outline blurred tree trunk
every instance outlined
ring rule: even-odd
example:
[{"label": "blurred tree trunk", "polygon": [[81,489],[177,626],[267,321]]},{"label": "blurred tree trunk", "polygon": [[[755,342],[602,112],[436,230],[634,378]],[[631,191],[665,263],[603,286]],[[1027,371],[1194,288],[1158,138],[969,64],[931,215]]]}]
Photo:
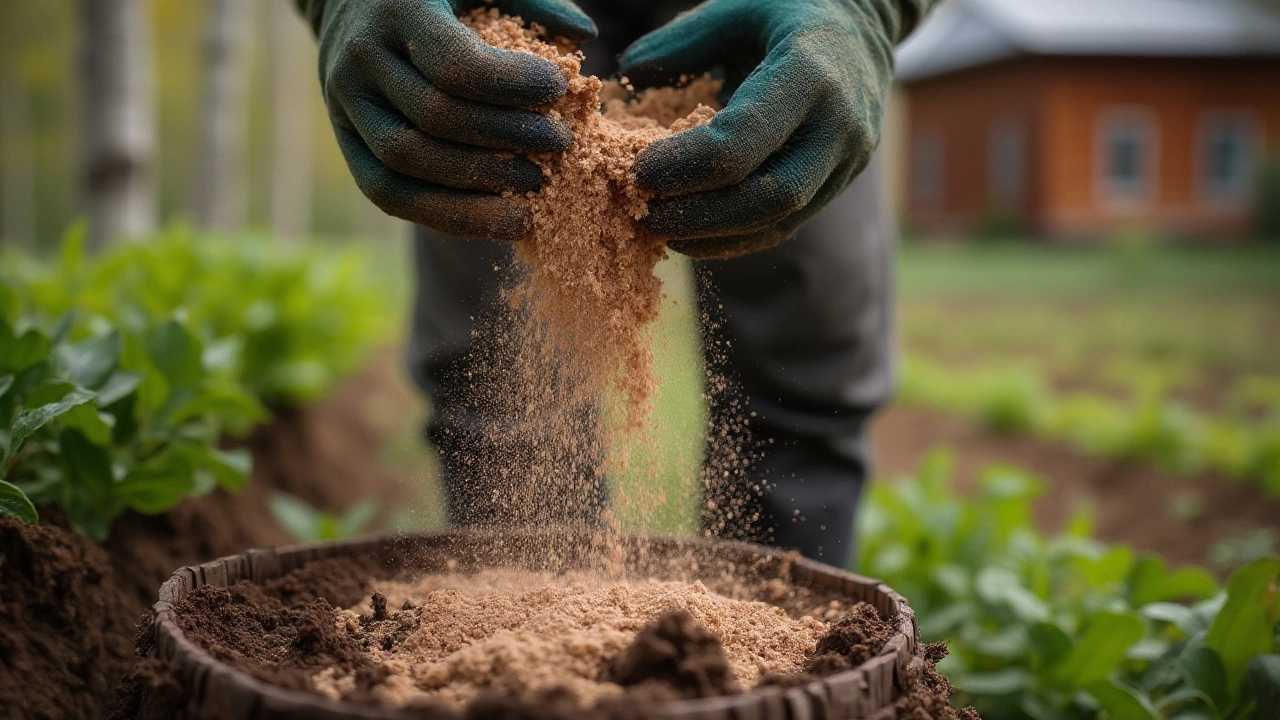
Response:
[{"label": "blurred tree trunk", "polygon": [[250,81],[250,64],[252,53],[252,0],[207,0],[206,31],[203,52],[203,103],[201,135],[194,206],[196,222],[201,227],[225,232],[239,230],[244,224],[247,204],[246,147],[245,142]]},{"label": "blurred tree trunk", "polygon": [[155,113],[151,14],[148,0],[80,0],[82,37],[83,146],[82,189],[83,204],[90,223],[89,247],[99,249],[110,239],[119,236],[140,236],[154,232],[157,220],[155,161],[157,142]]},{"label": "blurred tree trunk", "polygon": [[35,179],[32,149],[33,136],[31,130],[28,88],[14,59],[10,56],[0,68],[0,191],[0,211],[3,215],[3,223],[0,227],[0,238],[5,246],[34,249],[35,225]]},{"label": "blurred tree trunk", "polygon": [[316,83],[314,44],[308,29],[289,0],[272,0],[268,5],[269,45],[271,49],[272,137],[272,159],[270,181],[270,225],[275,236],[283,240],[296,242],[310,233],[312,190],[312,99]]}]

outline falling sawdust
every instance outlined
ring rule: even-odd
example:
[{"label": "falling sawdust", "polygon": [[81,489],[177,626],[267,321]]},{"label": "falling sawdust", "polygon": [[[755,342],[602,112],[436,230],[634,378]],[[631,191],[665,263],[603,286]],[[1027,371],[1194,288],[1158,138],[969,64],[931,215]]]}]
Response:
[{"label": "falling sawdust", "polygon": [[566,78],[568,90],[547,111],[568,123],[574,140],[564,153],[534,155],[545,176],[542,191],[529,194],[533,220],[532,237],[518,244],[517,259],[530,271],[514,295],[549,332],[545,335],[559,355],[588,376],[588,387],[598,392],[611,388],[621,395],[627,429],[637,429],[647,417],[656,385],[652,370],[653,358],[646,329],[659,317],[662,284],[653,269],[666,253],[664,240],[646,231],[639,221],[647,212],[647,194],[635,183],[633,167],[636,156],[653,141],[711,121],[720,83],[705,76],[681,88],[656,88],[628,101],[625,87],[580,74],[582,55],[564,45],[543,41],[540,26],[527,27],[517,18],[503,16],[495,9],[477,9],[463,20],[486,42],[500,48],[534,54],[558,65]]},{"label": "falling sawdust", "polygon": [[[453,473],[468,480],[461,493],[467,522],[511,526],[577,525],[616,528],[599,487],[608,468],[627,466],[629,450],[656,444],[651,414],[657,384],[653,369],[652,330],[663,303],[662,285],[653,269],[666,253],[664,241],[642,227],[648,196],[634,181],[635,157],[654,140],[710,121],[720,83],[705,76],[678,88],[656,88],[633,95],[626,87],[579,74],[583,57],[566,43],[543,41],[541,28],[489,9],[477,9],[462,18],[487,44],[533,54],[558,65],[567,80],[567,93],[543,110],[567,123],[574,139],[566,152],[531,155],[544,172],[543,189],[527,195],[532,211],[532,235],[516,244],[514,277],[507,277],[507,306],[498,318],[477,320],[471,366],[464,390],[444,409],[462,418],[453,425],[476,435],[450,441],[461,450],[450,457]],[[623,516],[640,517],[664,501],[658,486],[613,499]],[[536,554],[557,553],[559,548],[531,548]]]},{"label": "falling sawdust", "polygon": [[[372,691],[381,703],[397,706],[432,700],[462,706],[487,689],[511,694],[563,686],[585,706],[621,694],[624,689],[610,677],[611,664],[627,650],[643,627],[671,610],[685,610],[697,624],[718,638],[737,686],[750,690],[764,674],[789,675],[801,672],[829,625],[813,617],[792,618],[781,608],[762,602],[729,599],[696,582],[608,580],[592,573],[549,574],[510,569],[488,569],[475,574],[431,574],[412,584],[386,581],[374,583],[386,606],[401,608],[413,618],[389,629],[408,627],[409,633],[382,648],[371,642],[370,658],[388,671],[386,679]],[[355,677],[328,668],[313,677],[317,692],[337,700],[354,687]],[[362,618],[375,609],[368,603],[339,613],[338,632],[353,636],[365,636]]]}]

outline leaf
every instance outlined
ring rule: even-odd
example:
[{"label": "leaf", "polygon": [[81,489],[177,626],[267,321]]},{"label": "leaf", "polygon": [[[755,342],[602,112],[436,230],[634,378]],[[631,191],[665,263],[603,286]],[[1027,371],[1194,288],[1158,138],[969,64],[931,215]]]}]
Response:
[{"label": "leaf", "polygon": [[62,277],[70,279],[79,276],[84,266],[84,250],[88,226],[86,221],[78,220],[69,227],[64,235],[59,255],[59,272]]},{"label": "leaf", "polygon": [[1247,670],[1249,682],[1257,704],[1259,718],[1280,718],[1280,654],[1269,654],[1256,657],[1250,662]]},{"label": "leaf", "polygon": [[96,390],[104,384],[118,364],[121,350],[121,340],[118,332],[112,331],[88,339],[78,343],[59,346],[56,354],[72,380],[83,387]]},{"label": "leaf", "polygon": [[49,335],[51,345],[60,345],[73,328],[78,313],[76,309],[72,309],[62,314],[57,321]]},{"label": "leaf", "polygon": [[988,696],[1010,695],[1022,692],[1033,687],[1035,682],[1033,677],[1024,670],[1017,668],[1007,668],[993,672],[968,674],[957,679],[956,687],[969,694]]},{"label": "leaf", "polygon": [[1275,601],[1274,583],[1280,574],[1280,558],[1261,558],[1234,572],[1228,582],[1226,603],[1213,621],[1206,639],[1206,645],[1218,653],[1225,669],[1229,691],[1235,696],[1244,681],[1247,666],[1254,657],[1274,651]]},{"label": "leaf", "polygon": [[29,407],[36,407],[57,402],[64,398],[77,387],[75,383],[65,380],[48,380],[29,390],[24,402]]},{"label": "leaf", "polygon": [[1129,579],[1130,593],[1130,604],[1139,607],[1158,602],[1199,601],[1213,596],[1219,589],[1216,579],[1204,569],[1196,567],[1184,567],[1169,573],[1163,560],[1157,556],[1144,555],[1135,564]]},{"label": "leaf", "polygon": [[1089,687],[1088,692],[1106,709],[1108,720],[1155,720],[1157,716],[1156,710],[1146,698],[1133,688],[1116,681],[1097,683]]},{"label": "leaf", "polygon": [[61,417],[62,424],[80,431],[92,442],[97,445],[106,446],[111,443],[111,432],[114,425],[114,418],[99,412],[94,404],[87,403],[73,408]]},{"label": "leaf", "polygon": [[66,427],[59,435],[60,460],[63,466],[64,473],[61,504],[75,527],[98,542],[105,540],[110,521],[118,514],[119,508],[111,502],[111,488],[113,481],[111,458],[106,449],[92,443],[81,432]]},{"label": "leaf", "polygon": [[268,508],[278,525],[298,542],[309,542],[321,539],[321,513],[303,501],[291,495],[277,492],[268,497]]},{"label": "leaf", "polygon": [[975,580],[975,590],[978,597],[991,605],[1004,606],[1020,621],[1028,624],[1043,621],[1048,618],[1048,609],[1042,600],[1021,584],[1021,578],[1014,572],[1005,568],[988,566],[982,569]]},{"label": "leaf", "polygon": [[142,376],[138,374],[121,370],[117,370],[109,376],[97,390],[99,405],[105,407],[112,405],[131,393],[137,390],[142,381]]},{"label": "leaf", "polygon": [[136,389],[137,397],[134,406],[139,418],[146,418],[164,406],[170,395],[170,387],[164,376],[155,366],[142,342],[132,335],[126,335],[124,339],[121,360],[121,367],[139,377],[139,383]]},{"label": "leaf", "polygon": [[20,412],[15,420],[9,443],[9,455],[16,454],[26,440],[47,423],[76,407],[94,401],[94,394],[84,389],[74,389],[58,401]]},{"label": "leaf", "polygon": [[1029,628],[1030,639],[1045,666],[1053,666],[1063,659],[1073,648],[1074,644],[1068,635],[1055,623],[1047,621],[1036,623]]},{"label": "leaf", "polygon": [[350,506],[340,519],[337,529],[337,538],[352,537],[366,530],[375,517],[378,507],[376,502],[371,498],[364,498]]},{"label": "leaf", "polygon": [[6,515],[14,517],[27,524],[36,524],[38,520],[38,515],[34,506],[22,490],[8,482],[0,479],[0,515]]},{"label": "leaf", "polygon": [[230,492],[239,491],[247,484],[252,467],[252,456],[247,450],[223,451],[211,446],[192,443],[181,447],[179,451],[192,467],[209,472],[216,481],[217,485]]},{"label": "leaf", "polygon": [[115,485],[114,492],[133,509],[144,514],[158,514],[170,509],[195,486],[194,469],[178,452],[169,451],[130,470],[120,482]]},{"label": "leaf", "polygon": [[1201,624],[1192,609],[1174,603],[1158,602],[1144,606],[1141,610],[1142,615],[1151,620],[1170,623],[1189,636],[1203,630],[1207,630],[1207,626]]},{"label": "leaf", "polygon": [[4,396],[14,384],[14,375],[6,375],[0,378],[0,397]]},{"label": "leaf", "polygon": [[202,376],[202,349],[198,340],[177,320],[170,320],[149,329],[146,335],[145,344],[152,363],[173,388],[185,388],[194,386]]},{"label": "leaf", "polygon": [[194,419],[205,417],[213,417],[222,422],[233,423],[255,422],[268,418],[267,412],[256,399],[235,387],[205,389],[196,393],[174,408],[169,421],[175,425]]},{"label": "leaf", "polygon": [[33,365],[47,357],[49,350],[49,342],[47,337],[34,328],[29,329],[20,336],[9,335],[5,337],[9,327],[0,328],[0,371],[8,373],[16,373]]},{"label": "leaf", "polygon": [[1100,612],[1093,617],[1085,634],[1066,657],[1052,669],[1051,680],[1059,687],[1065,689],[1082,688],[1107,679],[1119,666],[1124,659],[1127,650],[1145,635],[1144,621],[1132,614],[1109,612]]},{"label": "leaf", "polygon": [[1209,598],[1219,591],[1218,581],[1207,570],[1197,567],[1185,567],[1177,570],[1165,578],[1162,588],[1163,600],[1199,601]]},{"label": "leaf", "polygon": [[1225,713],[1231,704],[1231,695],[1227,683],[1226,671],[1220,658],[1215,651],[1203,645],[1194,645],[1187,650],[1181,658],[1180,669],[1187,683],[1207,697],[1219,713]]}]

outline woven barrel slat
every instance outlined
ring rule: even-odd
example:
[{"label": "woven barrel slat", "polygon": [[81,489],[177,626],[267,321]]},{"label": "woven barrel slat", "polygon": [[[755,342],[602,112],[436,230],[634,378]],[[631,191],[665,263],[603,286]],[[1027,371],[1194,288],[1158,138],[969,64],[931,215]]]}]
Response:
[{"label": "woven barrel slat", "polygon": [[[523,546],[558,533],[544,530],[507,532],[471,531],[432,533],[392,538],[366,538],[278,549],[262,549],[179,570],[162,586],[154,609],[155,653],[176,666],[188,694],[187,705],[193,717],[214,720],[410,720],[421,715],[391,708],[331,701],[322,697],[271,686],[217,660],[184,636],[174,617],[172,605],[203,585],[230,586],[243,579],[263,583],[318,560],[351,556],[371,565],[409,566],[426,571],[442,570],[450,559],[464,567],[501,561],[505,547]],[[894,720],[897,680],[918,652],[914,614],[901,597],[877,581],[801,558],[791,563],[792,581],[842,594],[850,601],[871,603],[881,616],[895,623],[897,631],[882,651],[864,665],[798,688],[765,687],[740,695],[672,703],[653,709],[656,715],[671,720]],[[748,567],[760,561],[789,562],[779,550],[737,542],[728,543],[668,538],[649,539],[627,538],[626,543],[659,554],[689,553],[694,558],[714,558]],[[572,536],[585,555],[590,543],[582,536]]]}]

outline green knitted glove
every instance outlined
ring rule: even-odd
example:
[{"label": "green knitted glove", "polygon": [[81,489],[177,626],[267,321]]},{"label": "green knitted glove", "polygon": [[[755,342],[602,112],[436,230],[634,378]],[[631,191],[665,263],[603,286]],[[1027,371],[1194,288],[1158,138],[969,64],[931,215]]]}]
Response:
[{"label": "green knitted glove", "polygon": [[893,75],[893,48],[938,0],[709,0],[632,44],[620,58],[620,72],[639,86],[665,84],[720,68],[733,95],[711,123],[653,143],[636,160],[637,182],[663,198],[650,202],[645,224],[654,232],[672,239],[671,248],[698,258],[729,257],[773,246],[789,236],[843,190],[866,165],[879,141],[883,111]]},{"label": "green knitted glove", "polygon": [[502,191],[535,191],[541,186],[541,169],[514,151],[563,151],[571,142],[571,132],[563,122],[527,108],[548,103],[566,92],[566,81],[556,65],[531,55],[500,50],[487,45],[457,20],[457,15],[471,7],[491,4],[505,12],[546,26],[551,33],[582,41],[596,36],[595,24],[569,0],[499,0],[493,3],[462,0],[296,0],[320,39],[320,76],[324,97],[342,151],[361,190],[384,212],[454,236],[472,238],[519,239],[531,229],[528,203],[521,198],[501,198]]}]

